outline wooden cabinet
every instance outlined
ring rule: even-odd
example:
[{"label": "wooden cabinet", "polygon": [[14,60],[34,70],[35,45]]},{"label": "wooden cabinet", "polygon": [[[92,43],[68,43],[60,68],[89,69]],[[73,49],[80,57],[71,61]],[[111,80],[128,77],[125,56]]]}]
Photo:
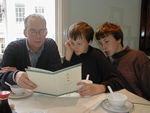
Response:
[{"label": "wooden cabinet", "polygon": [[150,0],[140,0],[142,1],[141,14],[141,19],[140,32],[140,36],[139,49],[143,51],[148,55],[150,56]]}]

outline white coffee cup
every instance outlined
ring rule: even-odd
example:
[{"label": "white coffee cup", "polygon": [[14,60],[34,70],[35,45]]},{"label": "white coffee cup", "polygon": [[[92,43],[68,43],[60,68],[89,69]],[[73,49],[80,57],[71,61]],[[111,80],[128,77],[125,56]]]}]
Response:
[{"label": "white coffee cup", "polygon": [[111,105],[111,106],[116,107],[120,107],[124,106],[127,100],[127,96],[121,93],[112,93],[108,96],[108,100]]},{"label": "white coffee cup", "polygon": [[13,87],[11,87],[11,91],[16,95],[23,95],[25,93],[25,89],[20,87],[17,85],[13,85]]}]

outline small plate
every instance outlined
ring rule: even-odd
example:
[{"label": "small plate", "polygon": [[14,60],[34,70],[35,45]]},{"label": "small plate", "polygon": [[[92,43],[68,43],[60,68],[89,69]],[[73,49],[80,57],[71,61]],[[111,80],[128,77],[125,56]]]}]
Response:
[{"label": "small plate", "polygon": [[15,99],[24,98],[32,95],[33,93],[34,92],[30,90],[26,90],[22,95],[17,95],[11,92],[9,96],[10,99]]},{"label": "small plate", "polygon": [[101,106],[106,110],[113,112],[119,113],[122,112],[131,112],[132,111],[134,106],[131,102],[127,101],[124,106],[120,107],[115,107],[111,106],[108,100],[109,99],[106,99],[101,102]]}]

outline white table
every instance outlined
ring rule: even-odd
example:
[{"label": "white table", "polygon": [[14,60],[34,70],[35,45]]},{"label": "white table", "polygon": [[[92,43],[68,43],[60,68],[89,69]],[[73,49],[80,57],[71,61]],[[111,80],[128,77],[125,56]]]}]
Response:
[{"label": "white table", "polygon": [[[31,96],[26,98],[18,99],[9,99],[9,103],[15,105],[16,112],[19,113],[101,113],[109,113],[103,109],[104,108],[98,106],[95,110],[95,107],[105,99],[107,98],[108,94],[105,93],[97,95],[91,97],[87,97],[85,98],[81,97],[76,93],[70,94],[60,97],[52,97],[52,96],[35,93]],[[120,92],[127,95],[128,96],[128,100],[134,103],[138,103],[147,104],[149,105],[134,104],[134,106],[133,113],[150,113],[150,101],[148,101],[140,97],[135,95],[124,89],[119,91]]]}]

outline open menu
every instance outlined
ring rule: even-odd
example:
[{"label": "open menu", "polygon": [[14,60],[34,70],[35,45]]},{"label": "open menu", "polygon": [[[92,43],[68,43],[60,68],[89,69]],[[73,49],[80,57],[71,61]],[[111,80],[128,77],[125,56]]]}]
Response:
[{"label": "open menu", "polygon": [[78,87],[77,84],[80,80],[81,82],[81,64],[76,64],[78,65],[71,66],[54,72],[37,68],[29,67],[26,71],[30,80],[34,82],[37,86],[36,90],[35,88],[34,91],[37,92],[47,94],[58,96],[69,93],[76,91],[79,89],[79,85]]}]

